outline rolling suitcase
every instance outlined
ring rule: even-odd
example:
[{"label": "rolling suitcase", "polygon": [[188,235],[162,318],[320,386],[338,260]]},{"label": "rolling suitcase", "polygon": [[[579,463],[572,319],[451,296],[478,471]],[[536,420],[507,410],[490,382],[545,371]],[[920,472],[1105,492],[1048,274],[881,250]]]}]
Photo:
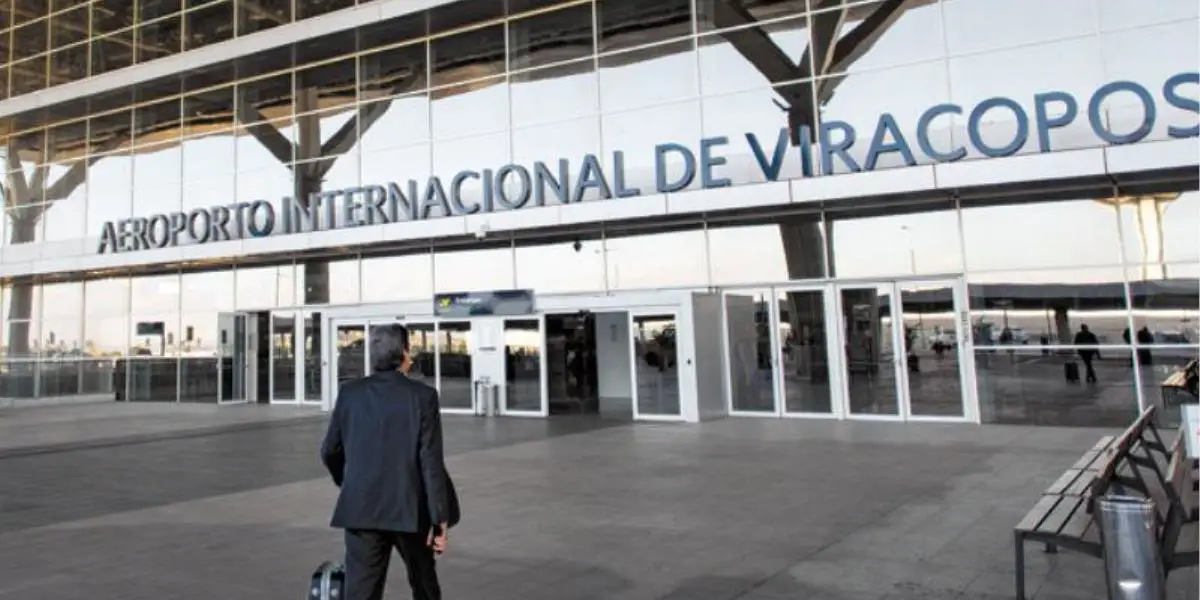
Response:
[{"label": "rolling suitcase", "polygon": [[343,565],[332,561],[326,561],[319,566],[317,570],[313,573],[308,596],[309,600],[339,600],[344,598],[344,590],[345,574]]},{"label": "rolling suitcase", "polygon": [[1080,379],[1080,376],[1078,363],[1073,360],[1069,360],[1064,365],[1065,376],[1068,383],[1078,383]]}]

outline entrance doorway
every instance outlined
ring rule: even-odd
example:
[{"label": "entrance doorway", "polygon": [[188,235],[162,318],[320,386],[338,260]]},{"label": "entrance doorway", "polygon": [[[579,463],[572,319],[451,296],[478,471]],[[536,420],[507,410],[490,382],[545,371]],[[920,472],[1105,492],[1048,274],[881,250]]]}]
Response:
[{"label": "entrance doorway", "polygon": [[726,291],[724,297],[727,379],[731,415],[915,420],[976,420],[969,335],[956,325],[966,314],[965,288],[959,279],[940,280],[834,283]]},{"label": "entrance doorway", "polygon": [[543,357],[545,353],[542,317],[535,315],[527,317],[500,317],[460,320],[403,321],[394,318],[333,320],[328,395],[331,406],[342,383],[368,375],[371,362],[368,339],[370,329],[375,326],[403,322],[408,330],[414,365],[409,375],[438,389],[441,409],[447,413],[473,414],[481,405],[484,386],[494,386],[498,414],[513,416],[544,416],[548,414]]}]

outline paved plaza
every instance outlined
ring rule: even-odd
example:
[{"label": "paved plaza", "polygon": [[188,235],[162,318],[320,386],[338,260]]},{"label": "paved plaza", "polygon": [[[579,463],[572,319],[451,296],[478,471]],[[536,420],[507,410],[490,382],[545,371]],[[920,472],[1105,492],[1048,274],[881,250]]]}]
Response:
[{"label": "paved plaza", "polygon": [[[756,600],[997,599],[1013,597],[1012,529],[1046,486],[1106,431],[1012,426],[913,425],[729,418],[696,426],[635,424],[579,417],[532,420],[445,418],[448,465],[463,495],[464,521],[451,535],[451,550],[440,563],[447,600],[571,599]],[[2,410],[0,419],[0,600],[138,599],[299,599],[314,565],[341,552],[340,535],[326,526],[335,493],[316,457],[325,418],[311,409],[104,404]],[[1029,545],[1030,595],[1039,600],[1104,598],[1100,561],[1067,553],[1048,555]],[[1172,574],[1171,599],[1196,599],[1197,571],[1193,569]],[[402,573],[394,568],[389,598],[408,598]]]}]

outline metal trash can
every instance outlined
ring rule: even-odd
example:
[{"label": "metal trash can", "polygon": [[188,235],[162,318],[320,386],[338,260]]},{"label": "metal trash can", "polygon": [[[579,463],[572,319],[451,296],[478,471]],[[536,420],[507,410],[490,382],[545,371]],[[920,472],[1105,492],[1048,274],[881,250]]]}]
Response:
[{"label": "metal trash can", "polygon": [[483,416],[492,417],[497,415],[497,396],[498,386],[492,383],[489,377],[482,377],[474,382],[475,390],[475,401],[474,414],[477,416]]},{"label": "metal trash can", "polygon": [[1166,591],[1164,570],[1157,541],[1158,519],[1155,504],[1151,501],[1140,497],[1112,495],[1098,499],[1097,517],[1100,528],[1105,556],[1105,572],[1109,600],[1164,600]]}]

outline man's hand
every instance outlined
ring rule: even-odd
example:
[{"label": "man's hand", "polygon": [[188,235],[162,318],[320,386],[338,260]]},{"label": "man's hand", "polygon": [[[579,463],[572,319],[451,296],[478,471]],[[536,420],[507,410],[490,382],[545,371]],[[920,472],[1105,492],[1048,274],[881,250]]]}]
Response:
[{"label": "man's hand", "polygon": [[440,554],[446,551],[448,540],[448,527],[446,523],[443,523],[429,531],[427,538],[427,545],[431,547],[436,554]]}]

